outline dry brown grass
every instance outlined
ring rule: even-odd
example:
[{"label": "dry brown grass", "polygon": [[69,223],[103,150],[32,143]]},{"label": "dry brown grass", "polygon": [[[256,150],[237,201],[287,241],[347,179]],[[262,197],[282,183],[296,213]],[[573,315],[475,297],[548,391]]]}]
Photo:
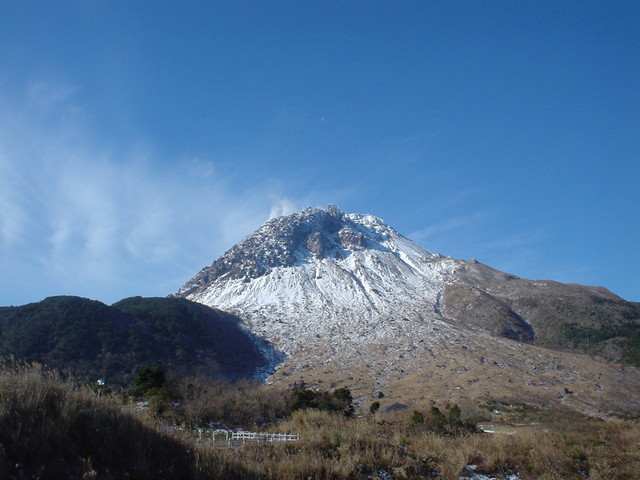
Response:
[{"label": "dry brown grass", "polygon": [[179,417],[177,421],[191,427],[203,426],[213,419],[228,426],[245,426],[256,422],[265,423],[281,418],[289,413],[288,396],[285,392],[278,389],[263,389],[250,382],[242,381],[232,384],[200,377],[178,380],[177,395],[180,399],[180,406],[174,414]]},{"label": "dry brown grass", "polygon": [[[637,478],[640,471],[640,424],[620,421],[608,423],[590,420],[567,411],[536,412],[545,422],[534,427],[520,429],[513,435],[451,432],[447,434],[435,433],[429,421],[419,425],[411,421],[411,411],[353,419],[314,410],[296,412],[284,421],[268,426],[269,430],[299,433],[303,439],[299,442],[233,448],[216,448],[195,443],[192,435],[185,432],[168,439],[155,425],[156,418],[142,418],[116,398],[100,398],[89,389],[34,366],[5,366],[0,371],[0,479],[18,475],[16,464],[20,464],[26,478],[123,478],[247,479],[264,480],[365,480],[381,470],[391,474],[394,480],[442,478],[456,480],[468,463],[478,465],[478,471],[495,475],[518,472],[521,479],[618,480]],[[217,403],[213,410],[247,408],[261,410],[261,395],[246,394],[248,401],[232,404],[228,398]],[[198,419],[208,407],[204,397],[198,397],[200,403]],[[228,397],[239,399],[237,391]]]},{"label": "dry brown grass", "polygon": [[58,479],[63,478],[95,478],[116,479],[128,477],[141,479],[172,478],[193,478],[193,464],[186,446],[176,440],[162,435],[143,420],[123,412],[120,404],[114,399],[99,398],[94,392],[53,372],[44,371],[38,365],[17,365],[5,363],[0,370],[0,478]]},{"label": "dry brown grass", "polygon": [[377,422],[372,418],[347,419],[323,412],[307,411],[295,413],[291,419],[279,426],[280,431],[294,431],[301,434],[303,441],[295,444],[285,444],[260,447],[245,447],[239,450],[203,450],[204,458],[214,458],[229,471],[234,463],[242,465],[248,478],[292,480],[297,479],[364,479],[378,471],[388,472],[396,479],[437,478],[457,480],[466,465],[477,464],[479,472],[494,474],[520,473],[521,478],[546,480],[555,479],[627,479],[636,477],[640,467],[640,427],[636,424],[618,422],[610,424],[585,420],[567,426],[557,419],[552,419],[549,426],[519,430],[515,435],[468,434],[455,436],[443,436],[414,426],[406,419],[396,418],[393,424]]}]

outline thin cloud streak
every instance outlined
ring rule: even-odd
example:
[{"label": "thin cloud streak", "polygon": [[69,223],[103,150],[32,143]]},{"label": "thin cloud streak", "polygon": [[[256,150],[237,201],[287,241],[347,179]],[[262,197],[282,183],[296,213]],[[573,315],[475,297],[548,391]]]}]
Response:
[{"label": "thin cloud streak", "polygon": [[492,213],[485,211],[452,217],[441,221],[433,225],[414,232],[408,236],[415,241],[421,243],[427,242],[431,239],[455,232],[459,233],[477,225],[492,217]]},{"label": "thin cloud streak", "polygon": [[457,258],[474,258],[497,269],[513,274],[546,277],[545,272],[541,269],[543,254],[541,249],[552,235],[543,229],[537,228],[511,232],[505,235],[501,228],[505,221],[501,219],[499,211],[484,210],[468,214],[452,216],[439,221],[432,225],[412,233],[409,237],[429,250]]},{"label": "thin cloud streak", "polygon": [[486,243],[483,247],[487,250],[494,250],[517,249],[524,248],[532,245],[539,244],[550,239],[552,235],[542,229],[538,228],[527,231],[514,233],[506,236],[497,240]]}]

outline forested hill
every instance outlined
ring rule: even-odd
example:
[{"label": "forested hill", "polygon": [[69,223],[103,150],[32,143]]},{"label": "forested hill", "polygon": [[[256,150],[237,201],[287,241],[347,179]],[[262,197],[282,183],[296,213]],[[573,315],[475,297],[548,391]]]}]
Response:
[{"label": "forested hill", "polygon": [[183,374],[214,375],[232,380],[250,376],[264,363],[264,359],[252,340],[240,327],[238,319],[226,313],[180,298],[128,298],[109,306],[98,301],[72,296],[58,296],[22,306],[0,308],[0,356],[12,355],[20,359],[39,362],[55,368],[68,369],[78,376],[95,379],[104,378],[111,382],[127,382],[140,364],[151,364]]}]

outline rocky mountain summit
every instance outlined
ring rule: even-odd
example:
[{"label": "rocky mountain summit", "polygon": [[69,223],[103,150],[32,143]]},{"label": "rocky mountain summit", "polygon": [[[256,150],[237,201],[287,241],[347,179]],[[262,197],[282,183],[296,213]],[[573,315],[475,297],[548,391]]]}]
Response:
[{"label": "rocky mountain summit", "polygon": [[441,301],[446,285],[454,283],[472,284],[480,280],[490,284],[516,277],[499,272],[473,261],[460,261],[429,252],[401,235],[378,218],[368,215],[342,213],[336,206],[329,206],[327,210],[311,208],[289,216],[272,219],[256,232],[235,246],[185,285],[176,295],[239,314],[255,330],[288,355],[310,343],[326,343],[327,339],[346,339],[358,343],[388,335],[408,318],[417,319],[424,325],[428,325],[427,319],[440,318]]},{"label": "rocky mountain summit", "polygon": [[[272,219],[186,283],[176,295],[238,315],[247,330],[266,341],[264,350],[271,353],[273,373],[268,381],[309,381],[327,386],[345,384],[361,395],[362,403],[392,390],[403,400],[420,403],[447,397],[521,397],[559,400],[592,409],[640,410],[640,372],[632,364],[640,365],[640,306],[623,300],[604,288],[525,280],[471,260],[459,260],[427,251],[372,215],[344,213],[333,205],[325,209],[309,208],[291,215]],[[604,360],[624,361],[622,367]],[[633,387],[635,395],[623,394]]]}]

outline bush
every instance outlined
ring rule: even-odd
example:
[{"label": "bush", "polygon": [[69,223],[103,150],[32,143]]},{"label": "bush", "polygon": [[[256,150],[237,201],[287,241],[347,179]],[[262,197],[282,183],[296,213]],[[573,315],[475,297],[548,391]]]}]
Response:
[{"label": "bush", "polygon": [[[567,411],[544,410],[545,425],[523,427],[512,435],[477,434],[466,428],[461,410],[455,405],[421,411],[380,414],[381,418],[344,416],[343,411],[301,410],[267,427],[269,431],[300,433],[301,441],[229,449],[213,448],[203,443],[195,443],[194,431],[177,429],[170,438],[166,432],[166,417],[157,427],[144,411],[137,413],[115,396],[99,395],[86,387],[35,366],[0,366],[0,478],[39,478],[43,480],[63,478],[129,479],[286,480],[365,480],[389,475],[395,480],[458,479],[466,465],[475,464],[477,473],[500,478],[520,472],[519,478],[542,478],[624,480],[636,477],[640,456],[640,425],[632,422],[597,422]],[[251,421],[266,412],[286,412],[290,405],[285,392],[260,388],[248,382],[234,384],[208,383],[200,378],[178,383],[183,418],[207,419],[237,415]],[[322,397],[334,401],[349,399],[348,393],[323,392]]]},{"label": "bush", "polygon": [[411,420],[414,425],[420,425],[424,423],[424,416],[422,412],[415,410],[417,411],[414,411],[411,417]]},{"label": "bush", "polygon": [[137,397],[142,397],[148,394],[153,390],[158,391],[165,385],[166,378],[165,377],[165,373],[159,366],[143,366],[138,368],[133,383],[131,391],[132,394]]},{"label": "bush", "polygon": [[341,413],[347,417],[352,416],[354,412],[353,399],[349,388],[340,388],[335,390],[332,394],[326,391],[320,390],[313,390],[302,387],[298,387],[293,389],[291,393],[291,403],[293,411],[307,409],[316,409],[329,412]]},{"label": "bush", "polygon": [[164,415],[172,415],[175,423],[183,424],[189,427],[205,426],[213,424],[229,427],[255,428],[257,426],[278,421],[290,415],[291,411],[289,393],[275,388],[265,389],[251,382],[243,381],[235,383],[228,383],[208,378],[195,377],[181,380],[177,382],[177,394],[180,398],[179,406],[174,406]]}]

